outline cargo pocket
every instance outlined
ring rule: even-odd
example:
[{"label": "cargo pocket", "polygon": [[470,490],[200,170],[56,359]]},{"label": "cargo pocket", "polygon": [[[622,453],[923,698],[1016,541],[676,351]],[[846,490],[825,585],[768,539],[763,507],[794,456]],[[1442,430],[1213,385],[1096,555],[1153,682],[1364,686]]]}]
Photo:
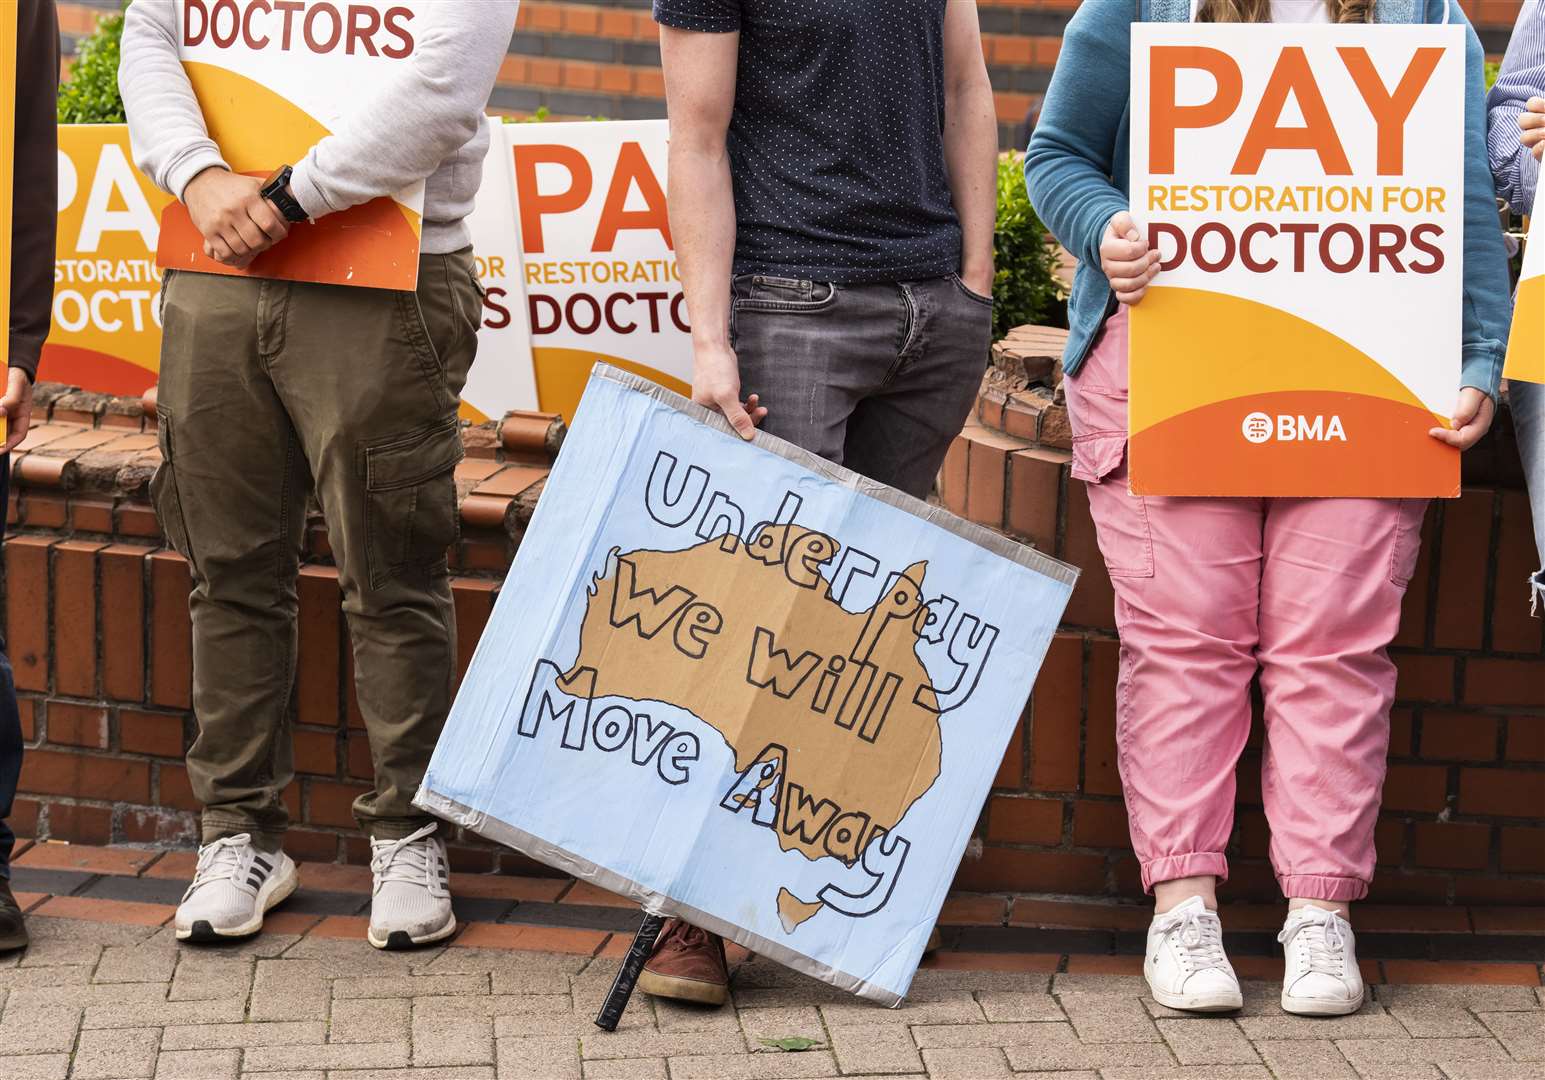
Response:
[{"label": "cargo pocket", "polygon": [[150,494],[156,516],[166,542],[187,560],[193,573],[197,574],[197,561],[191,547],[176,478],[174,425],[172,416],[166,409],[157,408],[157,441],[162,460],[150,481]]},{"label": "cargo pocket", "polygon": [[1409,585],[1418,561],[1422,540],[1421,534],[1429,499],[1400,499],[1392,552],[1389,578],[1392,584],[1403,590]]},{"label": "cargo pocket", "polygon": [[366,445],[363,450],[363,467],[366,491],[366,541],[371,588],[379,588],[401,573],[433,570],[446,562],[447,550],[456,540],[459,532],[453,472],[463,455],[458,422],[452,419],[424,429]]}]

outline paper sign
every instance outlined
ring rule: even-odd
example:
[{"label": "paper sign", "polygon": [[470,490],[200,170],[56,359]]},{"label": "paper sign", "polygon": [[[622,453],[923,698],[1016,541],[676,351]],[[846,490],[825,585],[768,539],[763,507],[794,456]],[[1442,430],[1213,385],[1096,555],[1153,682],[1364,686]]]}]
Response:
[{"label": "paper sign", "polygon": [[[297,164],[318,141],[343,129],[370,89],[403,77],[419,42],[430,0],[393,0],[390,6],[380,2],[275,4],[267,0],[176,0],[179,54],[199,102],[209,134],[233,170],[263,179],[283,164]],[[203,241],[181,202],[170,206],[163,217],[158,258],[162,267],[320,283],[411,290],[416,286],[424,188],[422,182],[402,191],[292,227],[288,237],[239,272],[204,256]]]},{"label": "paper sign", "polygon": [[1524,253],[1523,267],[1516,300],[1504,376],[1511,380],[1545,383],[1545,224],[1545,213],[1535,213]]},{"label": "paper sign", "polygon": [[[10,271],[14,174],[14,155],[17,67],[17,39],[18,9],[15,4],[0,4],[0,237],[6,238],[0,245],[0,326],[6,333],[6,364],[9,365],[10,287],[11,275]],[[6,432],[4,415],[0,415],[0,437]]]},{"label": "paper sign", "polygon": [[690,392],[692,357],[689,324],[674,253],[665,198],[668,126],[665,120],[509,124],[540,408],[571,417],[594,362],[602,361],[645,376],[684,394]]},{"label": "paper sign", "polygon": [[139,395],[157,382],[161,339],[160,274],[154,262],[161,213],[173,200],[133,167],[127,127],[119,124],[105,125],[62,125],[59,129],[59,215],[52,325],[40,368],[49,380],[118,395]]},{"label": "paper sign", "polygon": [[835,985],[893,1005],[904,996],[1075,580],[1075,569],[763,434],[746,444],[718,416],[636,376],[598,364],[451,712],[416,801],[420,806],[658,912],[677,915]]},{"label": "paper sign", "polygon": [[1132,214],[1164,257],[1163,269],[1132,314],[1130,356],[1130,460],[1132,489],[1138,494],[1237,496],[1458,496],[1460,454],[1427,434],[1449,416],[1458,397],[1462,332],[1464,33],[1462,26],[1271,26],[1138,23],[1132,27]]}]

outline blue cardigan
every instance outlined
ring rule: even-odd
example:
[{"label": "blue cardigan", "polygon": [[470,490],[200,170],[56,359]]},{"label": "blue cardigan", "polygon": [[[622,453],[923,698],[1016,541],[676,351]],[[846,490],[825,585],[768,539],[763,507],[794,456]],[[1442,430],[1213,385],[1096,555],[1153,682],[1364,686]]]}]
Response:
[{"label": "blue cardigan", "polygon": [[[1129,209],[1130,29],[1135,17],[1143,21],[1189,21],[1190,0],[1084,0],[1068,24],[1055,71],[1024,161],[1027,188],[1034,207],[1051,231],[1079,261],[1069,305],[1070,334],[1064,357],[1065,372],[1075,374],[1117,302],[1100,266],[1099,248],[1107,223],[1117,212]],[[1375,0],[1375,18],[1382,22],[1442,22],[1447,20],[1467,27],[1466,71],[1469,86],[1465,115],[1465,183],[1462,383],[1496,397],[1510,321],[1509,276],[1487,152],[1483,49],[1456,0]]]}]

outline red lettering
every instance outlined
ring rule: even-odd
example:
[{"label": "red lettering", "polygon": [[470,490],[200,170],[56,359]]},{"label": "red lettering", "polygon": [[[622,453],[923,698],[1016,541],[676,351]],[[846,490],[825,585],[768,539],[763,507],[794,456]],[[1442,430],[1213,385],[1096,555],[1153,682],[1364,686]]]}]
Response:
[{"label": "red lettering", "polygon": [[483,302],[485,309],[498,314],[494,317],[485,317],[483,324],[485,328],[492,330],[502,329],[510,325],[511,319],[511,313],[508,307],[501,303],[507,295],[507,291],[502,287],[494,286],[486,289]]},{"label": "red lettering", "polygon": [[283,13],[281,37],[281,49],[287,51],[291,49],[293,22],[293,18],[296,13],[304,10],[303,0],[273,0],[273,9]]},{"label": "red lettering", "polygon": [[365,54],[373,57],[378,55],[377,49],[372,39],[381,24],[381,15],[375,8],[352,5],[348,9],[348,23],[345,50],[348,55],[355,55],[356,44],[363,48]]},{"label": "red lettering", "polygon": [[1411,245],[1429,257],[1431,261],[1425,264],[1411,263],[1409,267],[1410,271],[1419,274],[1432,274],[1442,270],[1445,265],[1445,254],[1436,244],[1429,241],[1429,237],[1435,240],[1443,235],[1443,228],[1435,224],[1427,223],[1415,227],[1411,232]]},{"label": "red lettering", "polygon": [[242,38],[247,47],[255,50],[265,48],[270,42],[270,38],[265,35],[260,38],[254,35],[252,29],[252,18],[254,13],[260,11],[266,14],[271,13],[271,7],[268,0],[251,0],[242,17]]},{"label": "red lettering", "polygon": [[[209,25],[211,42],[219,48],[228,48],[235,43],[241,29],[242,16],[234,0],[216,0],[210,12]],[[222,12],[228,13],[230,17],[229,33],[222,35],[219,23]]]},{"label": "red lettering", "polygon": [[[1193,257],[1197,266],[1205,272],[1213,273],[1222,271],[1233,263],[1236,253],[1236,243],[1233,235],[1226,225],[1218,222],[1210,222],[1200,226],[1196,231],[1192,242]],[[1224,241],[1224,254],[1220,260],[1208,260],[1203,253],[1203,241],[1209,235],[1219,235]]]},{"label": "red lettering", "polygon": [[[529,319],[532,335],[549,334],[557,330],[562,324],[562,309],[552,297],[542,294],[530,294],[528,298],[529,310]],[[550,312],[551,322],[544,321],[541,316],[542,307]]]},{"label": "red lettering", "polygon": [[1300,273],[1304,272],[1306,263],[1305,255],[1306,241],[1308,237],[1318,232],[1318,225],[1312,224],[1291,223],[1281,226],[1281,232],[1290,235],[1294,238],[1294,271]]},{"label": "red lettering", "polygon": [[382,53],[387,57],[399,59],[409,56],[414,51],[414,39],[405,24],[414,17],[410,9],[402,7],[394,7],[387,10],[384,15],[384,23],[386,31],[398,39],[399,44],[395,46],[383,46]]},{"label": "red lettering", "polygon": [[[331,51],[337,44],[343,32],[343,21],[338,11],[332,4],[324,2],[317,4],[306,11],[303,26],[303,36],[306,46],[316,53],[325,53]],[[332,23],[330,36],[323,42],[319,42],[314,31],[318,16],[325,13]]]},{"label": "red lettering", "polygon": [[1240,244],[1240,260],[1247,269],[1256,273],[1267,273],[1279,266],[1279,261],[1274,257],[1263,260],[1256,259],[1253,253],[1252,243],[1256,236],[1263,234],[1272,238],[1278,235],[1277,229],[1268,223],[1256,223],[1247,227],[1241,235]]},{"label": "red lettering", "polygon": [[618,321],[615,312],[615,307],[619,301],[632,299],[625,293],[613,293],[607,300],[605,306],[605,316],[608,327],[614,332],[620,334],[627,334],[637,331],[637,322],[631,322],[623,324]]},{"label": "red lettering", "polygon": [[672,299],[670,306],[670,316],[674,325],[683,333],[691,334],[691,328],[685,316],[685,300],[684,293],[678,293]]},{"label": "red lettering", "polygon": [[1399,256],[1406,243],[1405,230],[1399,226],[1384,224],[1375,224],[1370,226],[1369,248],[1370,272],[1379,273],[1381,260],[1387,259],[1395,273],[1406,273]]},{"label": "red lettering", "polygon": [[[1355,226],[1343,222],[1334,224],[1325,229],[1320,237],[1319,247],[1321,260],[1325,267],[1335,273],[1342,274],[1349,273],[1362,262],[1365,245],[1362,235]],[[1336,262],[1331,251],[1331,242],[1337,235],[1344,235],[1351,239],[1353,254],[1347,262]]]},{"label": "red lettering", "polygon": [[[571,329],[577,333],[583,335],[591,334],[598,329],[602,319],[601,307],[594,298],[587,294],[577,293],[570,297],[564,309],[566,318]],[[576,316],[576,308],[581,301],[589,305],[590,313],[592,317],[588,325],[582,326]]]},{"label": "red lettering", "polygon": [[[208,30],[209,22],[209,12],[201,0],[186,0],[183,42],[185,46],[196,46],[202,42]],[[200,16],[200,23],[196,34],[193,28],[195,12]]]},{"label": "red lettering", "polygon": [[1173,240],[1177,246],[1176,254],[1168,260],[1161,259],[1160,266],[1161,271],[1173,270],[1181,266],[1186,260],[1188,248],[1188,239],[1183,230],[1173,224],[1163,223],[1154,223],[1149,226],[1149,245],[1151,250],[1160,250],[1160,239],[1166,237]]}]

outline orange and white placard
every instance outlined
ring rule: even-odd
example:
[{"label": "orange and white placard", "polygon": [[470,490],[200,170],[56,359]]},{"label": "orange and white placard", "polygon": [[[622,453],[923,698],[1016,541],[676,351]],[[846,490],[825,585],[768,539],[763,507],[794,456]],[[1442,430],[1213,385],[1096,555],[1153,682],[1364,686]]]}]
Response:
[{"label": "orange and white placard", "polygon": [[1535,212],[1525,249],[1523,265],[1515,306],[1504,376],[1511,380],[1545,383],[1545,213]]},{"label": "orange and white placard", "polygon": [[[176,0],[179,55],[196,94],[211,138],[234,171],[263,178],[281,165],[298,163],[318,141],[347,127],[355,109],[370,107],[371,90],[408,74],[428,0],[358,0],[344,5],[315,0],[279,4],[264,0]],[[285,239],[238,272],[203,255],[203,241],[181,202],[171,205],[163,216],[158,259],[161,267],[355,286],[407,289],[416,287],[424,191],[423,183],[293,227]]]},{"label": "orange and white placard", "polygon": [[1130,355],[1130,455],[1132,490],[1140,495],[1457,497],[1460,455],[1428,434],[1451,414],[1459,391],[1462,334],[1464,31],[1460,26],[1276,26],[1149,23],[1133,25],[1131,159],[1133,216],[1162,255],[1162,270],[1132,315]]},{"label": "orange and white placard", "polygon": [[595,362],[604,361],[685,394],[690,393],[692,355],[689,324],[674,252],[665,195],[668,137],[666,120],[508,124],[511,147],[539,407],[571,418]]}]

